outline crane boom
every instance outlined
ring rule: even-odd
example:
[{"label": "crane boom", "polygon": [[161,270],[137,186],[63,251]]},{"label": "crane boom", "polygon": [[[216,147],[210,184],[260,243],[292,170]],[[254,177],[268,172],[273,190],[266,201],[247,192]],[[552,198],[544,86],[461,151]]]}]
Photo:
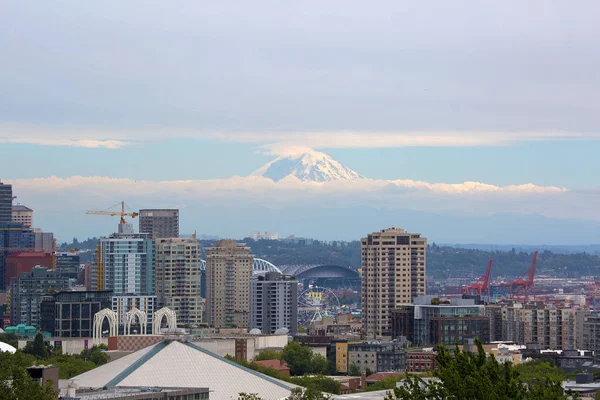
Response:
[{"label": "crane boom", "polygon": [[120,204],[121,204],[121,211],[105,211],[107,210],[99,211],[87,211],[86,214],[91,215],[98,215],[115,216],[119,216],[120,218],[120,224],[125,224],[126,222],[124,218],[125,217],[127,216],[133,218],[137,217],[139,214],[136,212],[126,213],[125,210],[125,204],[123,200]]}]

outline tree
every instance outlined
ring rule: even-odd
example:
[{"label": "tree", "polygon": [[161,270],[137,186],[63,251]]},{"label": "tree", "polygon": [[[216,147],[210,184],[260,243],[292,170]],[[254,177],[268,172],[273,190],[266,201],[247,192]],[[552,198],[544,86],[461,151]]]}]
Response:
[{"label": "tree", "polygon": [[291,377],[289,382],[305,387],[308,391],[308,389],[317,390],[317,391],[335,394],[340,394],[341,388],[340,383],[330,378],[320,375],[318,376],[301,376]]},{"label": "tree", "polygon": [[28,342],[24,350],[24,351],[33,355],[40,359],[44,359],[44,358],[48,357],[49,353],[44,342],[42,334],[38,332],[35,337],[33,342],[30,347]]},{"label": "tree", "polygon": [[290,369],[291,375],[303,375],[312,372],[312,359],[313,355],[312,350],[308,347],[303,346],[297,342],[290,342],[283,348],[282,353],[283,360],[284,360]]},{"label": "tree", "polygon": [[361,372],[360,369],[357,365],[353,364],[351,364],[348,369],[348,375],[351,376],[361,376]]},{"label": "tree", "polygon": [[560,381],[551,376],[542,376],[533,384],[529,382],[524,382],[516,368],[509,361],[501,364],[492,355],[486,356],[481,343],[477,341],[478,353],[460,350],[457,345],[452,353],[443,346],[438,346],[436,360],[438,368],[434,375],[437,379],[426,382],[418,377],[407,377],[403,385],[397,388],[385,398],[389,400],[413,400],[465,399],[474,400],[492,399],[505,400],[513,399],[520,400],[556,400],[569,398],[569,394],[564,394]]},{"label": "tree", "polygon": [[312,373],[317,374],[328,375],[333,373],[330,368],[330,360],[319,354],[314,354],[311,361],[312,367]]},{"label": "tree", "polygon": [[18,348],[18,336],[13,333],[1,333],[0,336],[0,342],[3,342],[8,344],[16,348]]},{"label": "tree", "polygon": [[278,351],[272,350],[264,350],[254,357],[253,361],[274,360],[281,360],[282,356],[282,353]]},{"label": "tree", "polygon": [[322,391],[312,388],[303,389],[295,388],[291,391],[291,395],[286,400],[328,400],[332,397],[325,395]]},{"label": "tree", "polygon": [[19,364],[18,356],[5,352],[0,352],[0,399],[5,400],[29,400],[33,399],[40,400],[55,400],[57,395],[52,388],[52,383],[48,382],[42,386],[31,378],[24,367]]},{"label": "tree", "polygon": [[365,373],[367,377],[373,374],[373,371],[369,368],[368,367],[365,369]]}]

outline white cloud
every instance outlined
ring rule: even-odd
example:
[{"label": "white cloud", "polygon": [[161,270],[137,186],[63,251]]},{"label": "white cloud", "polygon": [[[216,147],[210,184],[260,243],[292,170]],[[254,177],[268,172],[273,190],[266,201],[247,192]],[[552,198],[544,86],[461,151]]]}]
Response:
[{"label": "white cloud", "polygon": [[330,149],[335,148],[378,148],[401,147],[465,147],[488,146],[506,146],[529,141],[568,140],[600,140],[600,134],[581,132],[510,132],[470,131],[405,131],[383,132],[351,131],[259,132],[211,132],[199,130],[172,128],[113,130],[0,123],[0,142],[9,143],[27,143],[43,145],[100,148],[99,147],[114,149],[139,142],[168,140],[180,138],[249,143],[259,145],[262,150],[273,154],[282,155],[295,154],[304,148]]},{"label": "white cloud", "polygon": [[116,149],[128,145],[128,142],[117,140],[75,140],[61,139],[39,138],[22,138],[18,139],[12,138],[4,138],[0,137],[0,143],[14,143],[31,144],[49,146],[76,147],[85,148],[99,148]]}]

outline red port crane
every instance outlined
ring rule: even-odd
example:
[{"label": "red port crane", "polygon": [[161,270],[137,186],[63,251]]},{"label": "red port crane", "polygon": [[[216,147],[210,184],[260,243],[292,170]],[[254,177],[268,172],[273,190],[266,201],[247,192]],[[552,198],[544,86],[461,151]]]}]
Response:
[{"label": "red port crane", "polygon": [[515,298],[522,297],[525,301],[529,300],[529,294],[531,293],[535,300],[534,285],[534,278],[536,267],[538,251],[536,250],[533,255],[533,259],[532,264],[527,273],[516,279],[507,283],[501,285],[510,287],[510,297]]},{"label": "red port crane", "polygon": [[487,268],[485,275],[478,278],[472,284],[467,286],[463,288],[463,294],[472,294],[474,293],[480,296],[483,301],[483,293],[486,292],[487,294],[487,302],[489,303],[491,300],[489,281],[493,259],[490,259]]}]

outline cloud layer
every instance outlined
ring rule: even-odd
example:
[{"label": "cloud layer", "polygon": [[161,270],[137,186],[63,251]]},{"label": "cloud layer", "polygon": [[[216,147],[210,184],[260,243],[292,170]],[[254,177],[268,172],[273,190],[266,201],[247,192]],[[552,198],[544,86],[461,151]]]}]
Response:
[{"label": "cloud layer", "polygon": [[559,140],[600,140],[600,134],[583,132],[501,132],[479,131],[403,131],[391,132],[347,131],[316,131],[294,132],[287,131],[269,132],[210,132],[198,130],[171,128],[117,130],[103,130],[99,129],[9,124],[0,122],[0,143],[21,143],[42,145],[114,149],[147,141],[156,141],[178,139],[196,139],[255,144],[270,154],[283,155],[302,151],[306,148],[331,149],[336,148],[382,148],[405,147],[466,147],[489,146],[509,146],[524,142]]}]

